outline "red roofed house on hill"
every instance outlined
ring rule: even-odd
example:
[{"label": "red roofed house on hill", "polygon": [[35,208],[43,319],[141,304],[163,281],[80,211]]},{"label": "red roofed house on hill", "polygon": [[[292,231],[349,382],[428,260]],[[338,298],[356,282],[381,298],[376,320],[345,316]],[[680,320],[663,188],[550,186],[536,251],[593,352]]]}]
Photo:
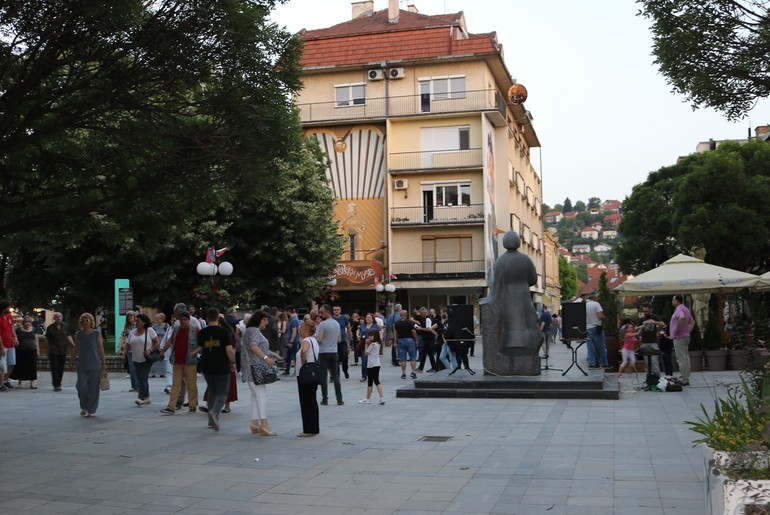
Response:
[{"label": "red roofed house on hill", "polygon": [[[542,180],[531,164],[530,149],[540,146],[531,115],[525,108],[526,90],[511,77],[495,33],[475,34],[468,31],[463,12],[425,16],[412,6],[400,11],[398,0],[389,0],[387,9],[374,11],[374,1],[353,2],[353,19],[331,27],[301,32],[304,88],[295,100],[307,138],[316,138],[331,161],[326,173],[337,200],[336,217],[346,241],[344,256],[336,271],[336,290],[344,307],[373,306],[375,279],[381,284],[392,274],[399,301],[408,306],[472,303],[486,294],[495,259],[502,250],[500,235],[511,228],[521,233],[521,250],[532,258],[540,277],[533,291],[536,303],[545,295],[559,299],[558,278],[543,280],[547,251],[557,263],[556,245],[543,245]],[[374,278],[372,259],[382,264],[383,277]]]}]

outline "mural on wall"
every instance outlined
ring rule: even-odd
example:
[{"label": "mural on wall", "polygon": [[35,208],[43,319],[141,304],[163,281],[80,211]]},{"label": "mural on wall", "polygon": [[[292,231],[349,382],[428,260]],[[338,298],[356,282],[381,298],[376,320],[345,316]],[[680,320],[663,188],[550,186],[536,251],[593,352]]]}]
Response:
[{"label": "mural on wall", "polygon": [[492,131],[487,132],[486,158],[486,164],[484,176],[484,181],[485,185],[484,192],[485,198],[484,205],[487,235],[486,242],[487,246],[486,253],[486,272],[487,282],[490,287],[492,286],[494,265],[498,255],[498,230],[496,222],[495,205],[495,169],[494,146]]},{"label": "mural on wall", "polygon": [[374,259],[384,260],[384,236],[385,232],[384,203],[386,169],[385,156],[385,136],[379,128],[371,125],[349,127],[309,129],[305,133],[306,138],[316,138],[321,148],[329,157],[329,166],[326,171],[327,178],[337,200],[335,208],[335,219],[339,224],[339,230],[346,240],[345,249],[341,262],[349,263]]}]

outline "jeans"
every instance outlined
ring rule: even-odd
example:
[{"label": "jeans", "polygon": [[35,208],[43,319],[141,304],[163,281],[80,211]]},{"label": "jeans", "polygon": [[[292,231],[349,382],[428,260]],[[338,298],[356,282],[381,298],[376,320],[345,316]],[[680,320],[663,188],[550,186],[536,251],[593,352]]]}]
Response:
[{"label": "jeans", "polygon": [[208,390],[208,405],[209,413],[218,419],[219,415],[223,408],[227,400],[229,392],[231,373],[220,375],[204,374]]},{"label": "jeans", "polygon": [[347,341],[338,342],[338,362],[341,366],[343,372],[348,378],[349,361],[349,350]]},{"label": "jeans", "polygon": [[680,381],[689,382],[690,370],[689,346],[690,336],[686,336],[687,337],[673,339],[675,355],[679,366],[680,376]]},{"label": "jeans", "polygon": [[285,353],[284,360],[285,358],[286,364],[285,373],[289,375],[291,368],[291,363],[295,358],[297,350],[301,347],[300,342],[296,342],[292,343],[287,343]]},{"label": "jeans", "polygon": [[131,351],[128,351],[126,356],[127,360],[128,370],[130,378],[131,390],[138,390],[139,386],[139,380],[135,364],[133,360],[133,355]]},{"label": "jeans", "polygon": [[319,364],[322,370],[324,380],[321,385],[322,393],[322,401],[328,401],[328,375],[331,374],[331,378],[334,384],[336,397],[338,402],[342,401],[341,383],[340,383],[338,359],[337,353],[319,353],[318,358]]},{"label": "jeans", "polygon": [[604,340],[604,331],[597,335],[597,326],[588,328],[587,353],[587,357],[588,365],[594,367],[598,366],[597,359],[597,353],[602,367],[608,367],[608,361],[607,352]]},{"label": "jeans", "polygon": [[450,349],[449,344],[445,343],[442,347],[439,358],[441,362],[445,365],[445,367],[451,371],[457,368],[457,361],[455,353]]},{"label": "jeans", "polygon": [[152,364],[146,361],[140,363],[131,361],[128,363],[134,363],[134,367],[136,371],[138,384],[138,400],[144,400],[150,398],[149,387],[149,375]]},{"label": "jeans", "polygon": [[100,387],[101,369],[92,370],[78,371],[77,373],[76,388],[78,395],[81,410],[85,410],[88,413],[96,413],[99,403]]},{"label": "jeans", "polygon": [[61,387],[61,386],[67,355],[51,354],[49,356],[53,388],[57,388]]},{"label": "jeans", "polygon": [[367,378],[368,376],[368,357],[363,351],[361,354],[361,377],[363,378]]}]

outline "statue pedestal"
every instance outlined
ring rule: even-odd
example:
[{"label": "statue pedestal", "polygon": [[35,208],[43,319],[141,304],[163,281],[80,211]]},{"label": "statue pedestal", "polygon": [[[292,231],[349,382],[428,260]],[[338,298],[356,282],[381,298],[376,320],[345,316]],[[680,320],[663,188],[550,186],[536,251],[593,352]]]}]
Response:
[{"label": "statue pedestal", "polygon": [[516,331],[521,341],[514,342],[517,346],[504,346],[504,342],[512,336],[500,334],[502,325],[497,323],[488,323],[487,321],[499,320],[500,316],[511,316],[501,310],[499,305],[488,303],[481,305],[482,322],[482,334],[484,345],[483,361],[485,374],[507,376],[513,375],[536,376],[541,374],[541,366],[539,352],[540,345],[536,342],[541,337],[539,331],[535,332],[531,330]]}]

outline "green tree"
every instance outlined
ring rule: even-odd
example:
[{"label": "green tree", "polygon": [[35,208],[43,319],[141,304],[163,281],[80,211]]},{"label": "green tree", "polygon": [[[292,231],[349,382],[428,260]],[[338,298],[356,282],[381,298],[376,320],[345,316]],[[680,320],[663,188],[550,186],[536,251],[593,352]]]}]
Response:
[{"label": "green tree", "polygon": [[555,211],[564,212],[563,205],[558,203],[553,206],[553,211]]},{"label": "green tree", "polygon": [[553,211],[553,209],[547,204],[543,203],[542,210],[543,213],[547,213]]},{"label": "green tree", "polygon": [[618,296],[614,290],[610,290],[606,271],[603,271],[600,276],[598,286],[598,301],[602,306],[604,314],[602,325],[607,335],[617,335],[618,329]]},{"label": "green tree", "polygon": [[[0,160],[3,171],[0,229],[5,236],[20,232],[82,223],[89,216],[121,219],[128,210],[152,212],[160,225],[184,212],[219,205],[222,185],[243,181],[257,183],[274,159],[286,155],[299,140],[298,123],[287,94],[300,88],[300,43],[296,37],[268,22],[267,15],[278,0],[176,1],[117,0],[112,2],[74,1],[45,3],[18,0],[5,2],[0,10]],[[153,185],[158,189],[167,182],[196,190],[196,195],[170,192],[162,201],[157,194],[148,195]]]},{"label": "green tree", "polygon": [[586,205],[582,200],[578,200],[575,204],[574,206],[574,210],[578,212],[584,212],[586,209]]},{"label": "green tree", "polygon": [[576,271],[578,279],[584,283],[589,283],[589,278],[587,270],[587,264],[578,264],[573,266]]},{"label": "green tree", "polygon": [[[112,298],[112,280],[117,277],[131,278],[139,300],[146,304],[186,300],[200,280],[194,271],[208,244],[230,247],[237,274],[220,283],[244,300],[312,298],[333,267],[339,247],[332,218],[333,200],[320,184],[318,151],[305,152],[298,116],[291,105],[290,94],[300,89],[300,39],[266,20],[271,8],[284,0],[178,1],[53,2],[41,9],[39,3],[18,0],[0,6],[0,68],[0,164],[3,168],[0,251],[7,266],[8,285],[15,297],[48,305],[53,296],[75,309],[90,309]],[[306,257],[282,256],[284,269],[273,253],[282,251]],[[276,234],[263,234],[261,227],[273,227]],[[255,252],[261,241],[271,248]],[[286,226],[290,239],[279,239]],[[270,269],[269,282],[259,276]]]},{"label": "green tree", "polygon": [[562,212],[565,213],[572,211],[573,211],[573,206],[571,200],[567,197],[563,203]]},{"label": "green tree", "polygon": [[561,288],[561,300],[565,302],[573,298],[577,295],[578,291],[577,273],[575,269],[563,255],[559,255],[559,277]]},{"label": "green tree", "polygon": [[670,256],[680,252],[691,253],[700,248],[706,249],[706,262],[746,271],[763,271],[767,269],[768,241],[770,237],[770,207],[766,201],[770,192],[770,145],[756,140],[744,145],[731,142],[724,143],[714,151],[690,156],[676,164],[651,173],[645,183],[635,186],[632,193],[624,203],[624,216],[618,230],[625,236],[617,251],[618,263],[625,272],[637,274],[650,269],[650,260],[658,245],[665,245]]},{"label": "green tree", "polygon": [[752,109],[758,99],[767,98],[770,94],[770,75],[766,64],[770,59],[770,33],[767,29],[770,16],[770,6],[767,2],[752,0],[638,0],[642,6],[639,14],[652,22],[653,50],[659,70],[676,92],[684,95],[696,107],[711,107],[726,114],[729,119],[739,119]]},{"label": "green tree", "polygon": [[601,199],[597,197],[590,197],[588,200],[588,208],[591,209],[599,209],[601,206]]}]

